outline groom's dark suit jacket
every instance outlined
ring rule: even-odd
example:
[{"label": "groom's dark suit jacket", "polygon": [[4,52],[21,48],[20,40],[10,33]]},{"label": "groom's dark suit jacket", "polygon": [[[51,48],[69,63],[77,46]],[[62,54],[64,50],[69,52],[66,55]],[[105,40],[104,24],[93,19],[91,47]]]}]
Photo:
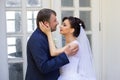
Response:
[{"label": "groom's dark suit jacket", "polygon": [[55,57],[51,57],[50,54],[48,41],[47,37],[42,31],[37,28],[33,33],[28,41],[27,46],[27,62],[28,64],[26,74],[25,80],[57,80],[57,79],[59,76],[60,75],[59,70],[60,67],[68,63],[69,63],[67,56],[66,57],[65,53],[61,53],[59,56]]}]

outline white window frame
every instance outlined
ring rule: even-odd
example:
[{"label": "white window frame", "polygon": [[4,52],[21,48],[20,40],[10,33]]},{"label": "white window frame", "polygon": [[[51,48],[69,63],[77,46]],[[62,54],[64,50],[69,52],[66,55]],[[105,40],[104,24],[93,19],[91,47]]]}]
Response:
[{"label": "white window frame", "polygon": [[6,32],[5,34],[6,30],[6,25],[5,21],[6,23],[5,12],[5,1],[1,0],[0,1],[0,80],[8,80],[9,76],[8,78],[8,67],[7,54],[7,41],[6,38],[7,40],[6,36]]}]

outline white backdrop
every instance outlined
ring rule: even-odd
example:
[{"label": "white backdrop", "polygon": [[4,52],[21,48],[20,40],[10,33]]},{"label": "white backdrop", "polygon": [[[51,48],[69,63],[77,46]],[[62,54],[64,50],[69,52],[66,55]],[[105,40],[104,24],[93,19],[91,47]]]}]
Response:
[{"label": "white backdrop", "polygon": [[120,4],[119,5],[120,1],[120,0],[102,0],[102,20],[103,36],[103,80],[120,80],[120,34],[119,36],[120,32],[120,8],[119,10]]}]

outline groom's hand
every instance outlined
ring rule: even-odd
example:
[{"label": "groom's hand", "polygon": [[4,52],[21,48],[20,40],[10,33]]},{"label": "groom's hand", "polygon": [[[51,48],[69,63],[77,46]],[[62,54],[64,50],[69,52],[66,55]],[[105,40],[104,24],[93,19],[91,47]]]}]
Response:
[{"label": "groom's hand", "polygon": [[79,48],[78,44],[71,44],[73,45],[68,45],[65,50],[66,51],[64,51],[67,56],[71,56],[76,54]]}]

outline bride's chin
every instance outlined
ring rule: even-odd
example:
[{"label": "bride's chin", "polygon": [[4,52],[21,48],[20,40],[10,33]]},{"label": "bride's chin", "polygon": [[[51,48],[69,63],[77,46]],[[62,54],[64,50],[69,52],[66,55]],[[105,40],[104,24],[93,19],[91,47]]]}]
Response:
[{"label": "bride's chin", "polygon": [[65,32],[64,34],[61,30],[60,33],[60,34],[64,36],[65,36]]}]

